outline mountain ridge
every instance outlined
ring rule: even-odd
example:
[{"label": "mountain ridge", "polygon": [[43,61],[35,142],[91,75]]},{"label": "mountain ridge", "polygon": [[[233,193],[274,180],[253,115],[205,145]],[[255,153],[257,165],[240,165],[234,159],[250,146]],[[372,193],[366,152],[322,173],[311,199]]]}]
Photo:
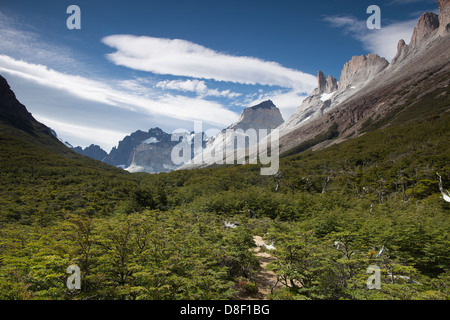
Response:
[{"label": "mountain ridge", "polygon": [[53,134],[54,131],[50,128],[36,120],[23,104],[19,101],[5,78],[0,74],[0,129],[7,137],[14,136],[22,139],[32,144],[40,147],[44,146],[50,149],[54,152],[68,158],[77,158],[77,154],[71,150]]},{"label": "mountain ridge", "polygon": [[[338,84],[339,88],[329,99],[322,99],[317,90],[313,91],[312,95],[306,98],[291,118],[286,121],[280,128],[280,149],[282,153],[294,148],[326,131],[334,124],[338,124],[340,135],[336,139],[323,142],[314,149],[323,148],[333,143],[338,143],[348,138],[358,136],[363,133],[358,130],[365,121],[375,117],[383,117],[396,108],[400,108],[415,94],[424,94],[435,89],[448,86],[448,79],[450,43],[449,33],[442,33],[443,25],[436,26],[436,21],[448,21],[449,1],[438,1],[441,12],[439,16],[435,16],[424,13],[419,20],[412,39],[415,39],[412,46],[407,45],[403,39],[399,41],[397,54],[390,64],[383,58],[372,55],[364,56],[357,58],[353,57],[343,68],[343,74],[351,70],[351,61],[356,65],[364,66],[364,61],[376,61],[375,72],[369,72],[372,76],[370,81],[366,81],[358,88],[347,80],[352,78],[343,76]],[[419,92],[422,86],[425,92]]]},{"label": "mountain ridge", "polygon": [[258,143],[260,138],[259,134],[259,130],[267,130],[267,133],[276,128],[284,122],[280,111],[271,100],[266,100],[256,105],[244,109],[236,122],[220,132],[209,140],[200,154],[196,154],[190,163],[186,164],[179,168],[180,170],[205,167],[219,163],[224,163],[223,159],[220,155],[222,152],[225,157],[225,149],[228,153],[231,150],[235,151],[243,146],[236,145],[235,138],[243,133],[245,148],[251,147],[252,143],[251,139],[246,139],[245,135],[249,129],[254,130],[257,135],[255,143]]},{"label": "mountain ridge", "polygon": [[100,146],[93,144],[92,144],[88,147],[84,148],[84,149],[79,146],[75,147],[72,147],[72,150],[82,155],[99,161],[104,162],[108,155],[105,150],[103,150]]},{"label": "mountain ridge", "polygon": [[227,129],[235,130],[240,129],[245,131],[249,129],[259,130],[260,129],[273,129],[281,125],[284,121],[280,111],[271,100],[266,100],[254,106],[244,109],[236,123],[234,123],[225,129],[223,130],[229,130]]},{"label": "mountain ridge", "polygon": [[[313,148],[325,147],[331,143],[337,143],[347,138],[359,136],[367,121],[373,121],[388,114],[403,104],[419,90],[418,86],[426,86],[433,84],[427,91],[448,86],[445,76],[447,74],[450,48],[449,40],[450,0],[438,0],[439,15],[429,12],[424,13],[419,19],[408,46],[403,39],[399,40],[396,57],[389,63],[386,59],[374,54],[355,56],[344,65],[340,77],[339,82],[330,75],[327,79],[322,71],[318,70],[318,86],[302,103],[287,121],[283,120],[277,107],[269,100],[245,109],[236,123],[223,130],[222,134],[228,129],[279,129],[281,138],[281,152],[285,152],[325,132],[334,126],[339,128],[339,136],[331,141],[326,141]],[[170,164],[170,151],[178,142],[170,141],[170,135],[155,127],[148,132],[138,131],[127,136],[105,156],[104,151],[93,145],[86,148],[72,148],[79,153],[85,154],[114,166],[139,168],[150,172],[175,170],[176,166]],[[0,119],[33,135],[39,132],[43,135],[52,137],[51,130],[34,119],[24,106],[17,102],[5,79],[1,78],[3,106],[0,113]],[[151,165],[145,170],[149,160],[157,164],[157,168]],[[151,159],[150,153],[163,153],[164,157],[157,155]],[[444,75],[442,84],[437,80]],[[212,144],[213,139],[207,143]]]}]

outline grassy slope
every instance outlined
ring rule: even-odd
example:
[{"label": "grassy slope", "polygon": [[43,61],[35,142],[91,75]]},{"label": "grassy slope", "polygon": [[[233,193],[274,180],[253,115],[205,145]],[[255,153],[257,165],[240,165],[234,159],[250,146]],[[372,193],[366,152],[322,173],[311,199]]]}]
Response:
[{"label": "grassy slope", "polygon": [[0,160],[0,173],[1,177],[0,192],[0,200],[1,208],[0,221],[18,221],[22,223],[30,223],[32,218],[38,216],[43,219],[52,219],[56,216],[62,216],[64,211],[85,212],[99,211],[105,213],[114,209],[118,200],[125,198],[128,191],[123,189],[129,184],[134,188],[139,184],[136,179],[126,172],[91,159],[79,155],[65,147],[57,140],[39,133],[32,135],[12,127],[3,124],[0,128],[0,143],[1,147]]}]

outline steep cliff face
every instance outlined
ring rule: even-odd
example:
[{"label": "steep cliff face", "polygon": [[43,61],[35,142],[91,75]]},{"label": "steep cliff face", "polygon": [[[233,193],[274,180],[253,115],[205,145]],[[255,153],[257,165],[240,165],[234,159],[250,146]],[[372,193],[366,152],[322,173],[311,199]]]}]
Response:
[{"label": "steep cliff face", "polygon": [[404,39],[400,40],[397,47],[397,54],[391,62],[391,68],[395,68],[404,62],[408,63],[428,47],[433,45],[434,42],[439,42],[443,37],[445,38],[450,32],[450,0],[438,0],[439,15],[429,12],[424,13],[419,19],[417,25],[414,29],[409,45],[406,44]]},{"label": "steep cliff face", "polygon": [[391,62],[391,65],[394,65],[401,61],[408,55],[409,47],[402,38],[398,43],[397,48],[397,53],[396,55]]},{"label": "steep cliff face", "polygon": [[338,82],[336,78],[333,78],[330,74],[327,79],[327,83],[325,93],[331,93],[337,90],[338,90]]},{"label": "steep cliff face", "polygon": [[345,64],[342,70],[339,83],[330,74],[327,79],[321,70],[318,73],[318,86],[309,97],[307,97],[297,109],[295,113],[284,123],[279,128],[281,136],[286,134],[295,129],[319,118],[332,110],[341,103],[364,88],[367,83],[374,79],[387,68],[389,62],[385,59],[373,54],[358,56],[353,57],[350,61]]},{"label": "steep cliff face", "polygon": [[[247,148],[258,143],[260,137],[259,130],[264,129],[270,134],[270,130],[278,128],[284,121],[280,111],[270,99],[254,106],[244,109],[238,121],[211,138],[206,144],[202,153],[195,156],[191,162],[181,167],[181,169],[190,169],[208,166],[218,162],[223,163],[223,157],[216,155],[222,153],[225,157],[225,151]],[[251,141],[244,136],[248,129],[254,129],[257,135],[256,141]],[[238,145],[235,141],[238,137],[245,137],[241,141],[245,141],[243,146]],[[240,134],[238,130],[243,130],[244,134]]]},{"label": "steep cliff face", "polygon": [[450,32],[450,0],[438,0],[439,16],[439,22],[440,26],[439,27],[439,35],[444,36]]},{"label": "steep cliff face", "polygon": [[245,131],[251,128],[256,130],[263,129],[272,129],[276,128],[284,122],[281,114],[279,109],[275,106],[271,100],[267,100],[255,106],[249,108],[245,108],[237,122],[228,127],[227,129],[241,129]]},{"label": "steep cliff face", "polygon": [[312,95],[326,94],[330,94],[338,89],[338,84],[337,80],[330,75],[326,78],[324,74],[321,70],[320,71],[319,69],[317,79],[318,77],[318,87],[313,91]]},{"label": "steep cliff face", "polygon": [[410,48],[414,48],[421,45],[424,41],[432,35],[436,29],[438,29],[440,24],[439,20],[439,16],[431,12],[425,12],[419,19],[418,23],[413,32],[412,39],[411,37]]},{"label": "steep cliff face", "polygon": [[171,135],[158,128],[154,128],[146,132],[139,130],[126,137],[118,143],[118,147],[114,147],[109,154],[104,160],[106,163],[136,172],[140,171],[153,173],[173,170],[175,167],[171,160],[171,150],[178,142],[171,141]]},{"label": "steep cliff face", "polygon": [[359,56],[355,56],[348,62],[344,66],[340,77],[339,86],[341,90],[345,90],[354,86],[361,86],[375,78],[377,75],[389,65],[389,62],[385,59],[375,54],[369,54],[367,55]]},{"label": "steep cliff face", "polygon": [[[131,163],[124,169],[131,172],[146,172],[150,173],[167,172],[175,170],[181,166],[173,162],[172,156],[172,152],[175,146],[176,146],[181,142],[177,141],[171,141],[171,135],[163,132],[159,137],[160,141],[156,137],[151,137],[136,146],[133,150],[132,155],[130,153]],[[187,141],[190,146],[191,154],[191,159],[195,153],[194,149],[195,145],[194,141],[196,140],[200,141],[200,146],[205,147],[206,138],[203,132],[194,134],[194,133],[186,137]]]},{"label": "steep cliff face", "polygon": [[20,129],[32,134],[36,129],[41,131],[48,135],[52,136],[50,129],[36,121],[30,112],[29,113],[25,106],[18,101],[14,93],[11,89],[5,78],[0,75],[0,121],[1,121],[18,129]]},{"label": "steep cliff face", "polygon": [[153,129],[150,129],[149,132],[146,132],[139,130],[127,136],[121,141],[119,142],[118,147],[113,148],[108,156],[105,160],[106,163],[116,166],[127,166],[131,165],[133,152],[135,148],[139,145],[144,141],[153,137],[157,139],[158,137],[160,138],[163,133],[162,129],[157,128]]}]

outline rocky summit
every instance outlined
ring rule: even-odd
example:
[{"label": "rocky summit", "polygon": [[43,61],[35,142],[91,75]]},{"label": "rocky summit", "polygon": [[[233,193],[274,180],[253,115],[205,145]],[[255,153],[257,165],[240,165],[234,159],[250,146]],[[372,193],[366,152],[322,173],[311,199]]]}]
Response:
[{"label": "rocky summit", "polygon": [[[244,109],[237,122],[231,125],[227,128],[223,130],[209,140],[206,144],[203,152],[195,156],[191,162],[181,167],[181,169],[190,169],[207,166],[213,164],[217,159],[211,156],[218,149],[226,148],[230,146],[235,149],[237,148],[234,142],[235,134],[239,130],[246,131],[250,129],[254,129],[258,135],[257,143],[259,140],[259,130],[263,129],[270,133],[271,130],[277,128],[284,123],[280,110],[275,105],[270,99],[257,105]],[[250,141],[246,140],[245,143],[245,147],[251,147]]]},{"label": "rocky summit", "polygon": [[353,86],[360,85],[372,79],[380,73],[384,69],[389,65],[389,62],[385,59],[375,54],[367,54],[369,55],[355,56],[348,62],[344,66],[340,76],[339,87],[344,90]]},{"label": "rocky summit", "polygon": [[72,148],[72,150],[80,154],[91,158],[100,161],[104,161],[108,155],[106,151],[104,151],[101,147],[97,145],[92,144],[88,147],[84,148],[84,149],[78,146],[79,147]]},{"label": "rocky summit", "polygon": [[318,86],[316,90],[315,89],[315,94],[330,93],[335,92],[338,88],[338,83],[336,79],[330,75],[326,78],[322,71],[321,72],[319,69],[317,79],[318,77]]},{"label": "rocky summit", "polygon": [[439,20],[439,16],[431,12],[425,12],[420,18],[417,25],[414,30],[412,38],[411,37],[410,47],[413,48],[421,44],[422,41],[430,36],[437,29],[438,29],[440,24]]},{"label": "rocky summit", "polygon": [[237,122],[228,127],[227,129],[241,129],[245,131],[251,128],[256,130],[263,129],[268,129],[268,130],[276,128],[284,122],[280,111],[274,104],[271,100],[267,100],[257,105],[244,109],[240,117]]},{"label": "rocky summit", "polygon": [[318,87],[314,89],[310,96],[306,98],[289,119],[279,127],[280,135],[285,135],[295,129],[323,116],[332,110],[338,105],[365,87],[367,83],[374,79],[384,70],[389,66],[389,62],[385,59],[375,54],[368,54],[370,55],[355,56],[343,66],[339,83],[330,75],[326,78],[322,71],[318,70]]},{"label": "rocky summit", "polygon": [[170,171],[176,168],[171,160],[171,150],[178,142],[171,141],[171,135],[158,128],[153,128],[146,132],[139,130],[126,137],[118,143],[118,147],[114,147],[104,161],[109,164],[123,168],[133,172],[149,172],[149,173]]}]

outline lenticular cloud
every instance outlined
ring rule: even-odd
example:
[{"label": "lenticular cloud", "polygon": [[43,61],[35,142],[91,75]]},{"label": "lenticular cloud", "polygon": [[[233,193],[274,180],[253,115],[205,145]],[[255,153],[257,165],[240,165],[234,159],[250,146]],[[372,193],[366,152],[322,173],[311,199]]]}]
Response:
[{"label": "lenticular cloud", "polygon": [[245,84],[255,84],[277,86],[299,90],[305,92],[310,92],[316,85],[316,77],[297,70],[286,68],[275,62],[264,61],[255,57],[234,56],[218,52],[186,40],[157,38],[144,36],[122,35],[112,35],[102,39],[103,43],[117,50],[107,55],[108,59],[116,64],[138,70],[151,72],[157,74],[183,76],[201,79],[208,79]]}]

